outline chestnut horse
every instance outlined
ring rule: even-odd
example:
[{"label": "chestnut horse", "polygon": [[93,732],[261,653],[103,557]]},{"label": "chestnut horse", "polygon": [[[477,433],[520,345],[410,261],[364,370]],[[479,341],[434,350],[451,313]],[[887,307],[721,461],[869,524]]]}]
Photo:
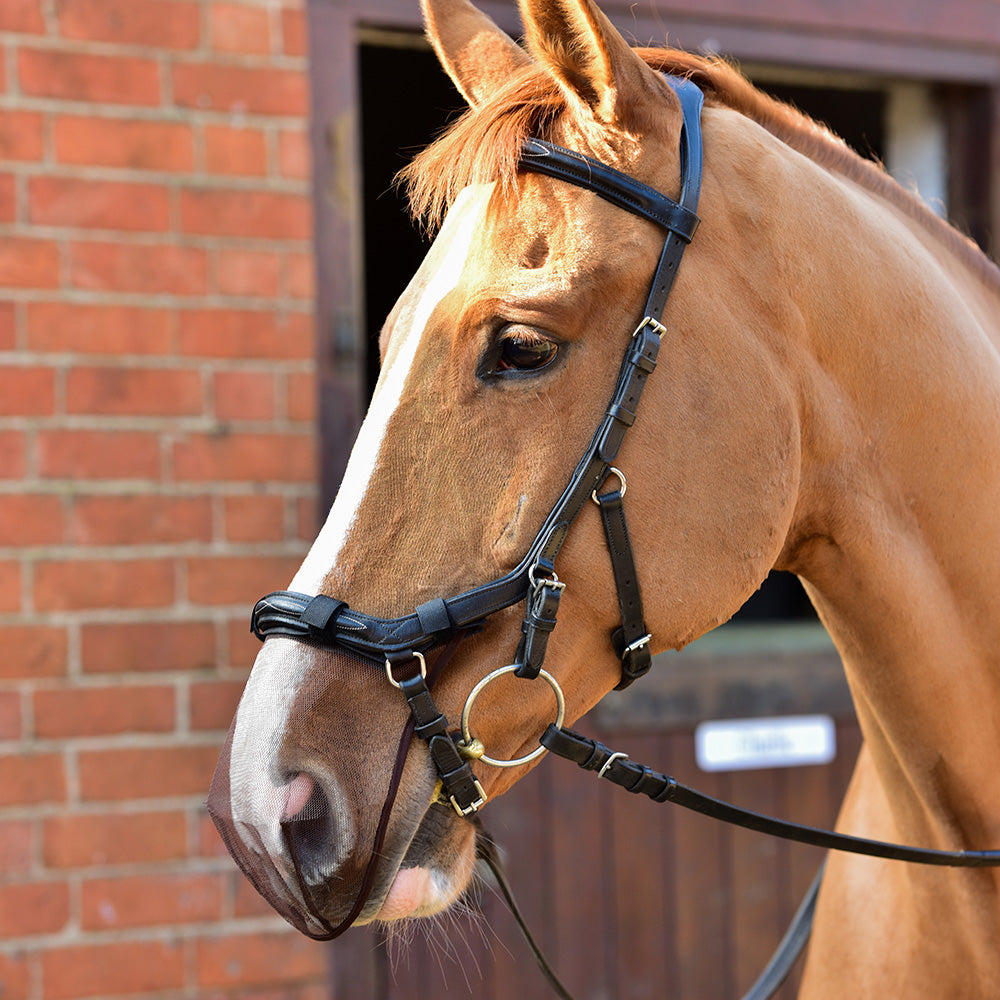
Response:
[{"label": "chestnut horse", "polygon": [[[663,243],[660,228],[583,188],[518,166],[523,143],[534,136],[587,155],[677,199],[683,170],[681,101],[662,73],[689,78],[705,93],[700,221],[665,309],[660,363],[615,464],[627,475],[630,529],[653,651],[681,647],[732,616],[774,567],[798,574],[842,655],[865,741],[837,826],[863,836],[949,850],[1000,847],[1000,786],[987,776],[1000,755],[1000,549],[1000,271],[881,172],[807,119],[763,96],[725,64],[669,50],[633,50],[590,0],[522,0],[527,48],[519,47],[465,0],[426,0],[427,35],[471,110],[407,171],[415,206],[433,223],[447,213],[427,258],[387,320],[381,338],[382,374],[332,512],[290,588],[305,595],[330,595],[340,630],[364,626],[341,605],[390,620],[509,574],[531,546],[604,414]],[[474,875],[476,830],[438,797],[435,768],[392,671],[350,651],[276,635],[256,658],[211,796],[230,848],[263,893],[305,932],[318,936],[345,924],[433,915],[460,898]],[[801,996],[983,998],[1000,985],[1000,877],[992,870],[958,871],[836,854],[827,864]],[[565,589],[544,666],[564,691],[566,720],[579,718],[621,679],[621,663],[607,638],[621,618],[598,511],[588,502],[566,537],[558,568]],[[522,609],[508,606],[429,663],[434,702],[454,727],[476,682],[509,663],[521,634]],[[480,691],[473,732],[496,760],[530,754],[555,711],[549,685],[506,677]],[[478,761],[474,808],[509,788],[534,762],[502,770]]]}]

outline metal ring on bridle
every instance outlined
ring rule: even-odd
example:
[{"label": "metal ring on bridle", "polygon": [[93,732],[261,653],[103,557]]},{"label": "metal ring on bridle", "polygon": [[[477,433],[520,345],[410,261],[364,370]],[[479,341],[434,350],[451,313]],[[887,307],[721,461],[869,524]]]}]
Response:
[{"label": "metal ring on bridle", "polygon": [[[400,682],[396,681],[392,673],[392,663],[390,659],[386,658],[385,663],[385,668],[388,679],[391,685],[398,689],[402,688]],[[419,661],[421,678],[426,678],[427,671],[426,662],[424,656],[418,652],[414,652],[412,655],[415,660]]]},{"label": "metal ring on bridle", "polygon": [[[615,467],[610,467],[608,474],[616,476],[620,483],[620,488],[619,492],[622,497],[625,495],[627,488],[627,482],[623,473]],[[591,498],[596,504],[600,505],[596,488],[592,493]]]},{"label": "metal ring on bridle", "polygon": [[[469,719],[474,702],[483,689],[494,680],[517,669],[517,665],[512,664],[493,671],[480,680],[470,692],[462,712],[461,723],[463,740],[467,745],[472,739],[469,727]],[[492,766],[502,768],[519,766],[534,760],[545,752],[545,747],[540,746],[529,754],[510,760],[500,760],[483,754],[479,759]],[[563,693],[557,681],[548,671],[541,669],[538,676],[546,681],[554,693],[557,704],[557,714],[555,725],[561,728],[565,712],[565,702]]]}]

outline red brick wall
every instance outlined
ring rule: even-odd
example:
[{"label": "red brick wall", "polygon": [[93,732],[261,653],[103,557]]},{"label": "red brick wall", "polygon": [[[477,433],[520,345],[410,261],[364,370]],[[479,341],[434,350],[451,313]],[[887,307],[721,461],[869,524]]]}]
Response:
[{"label": "red brick wall", "polygon": [[202,806],[217,752],[255,650],[246,628],[248,608],[261,592],[286,585],[313,531],[315,492],[312,296],[305,29],[301,0],[0,0],[0,903],[0,992],[5,1000],[108,997],[316,999],[324,995],[324,949],[286,929],[249,891],[222,850]]}]

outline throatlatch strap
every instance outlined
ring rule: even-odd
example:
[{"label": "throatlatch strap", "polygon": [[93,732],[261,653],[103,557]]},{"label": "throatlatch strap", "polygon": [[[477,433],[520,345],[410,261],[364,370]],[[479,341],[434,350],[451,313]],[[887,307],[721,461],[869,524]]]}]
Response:
[{"label": "throatlatch strap", "polygon": [[650,669],[652,659],[649,647],[651,636],[645,627],[639,581],[625,515],[622,490],[617,490],[594,495],[600,510],[617,589],[622,626],[612,633],[612,642],[622,663],[622,678],[615,690],[624,689]]}]

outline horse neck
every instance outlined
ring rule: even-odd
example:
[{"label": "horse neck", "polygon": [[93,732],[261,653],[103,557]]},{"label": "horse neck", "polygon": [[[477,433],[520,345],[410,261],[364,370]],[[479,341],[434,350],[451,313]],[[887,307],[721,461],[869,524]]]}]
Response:
[{"label": "horse neck", "polygon": [[825,230],[826,261],[814,261],[811,302],[801,304],[806,362],[799,367],[803,444],[800,501],[783,564],[801,575],[842,655],[864,733],[899,835],[945,846],[994,847],[1000,844],[1000,789],[981,780],[983,763],[1000,753],[1000,617],[993,614],[992,596],[1000,591],[1000,560],[996,559],[997,507],[1000,500],[1000,326],[1000,297],[915,221],[865,191],[842,191],[841,219]]}]

